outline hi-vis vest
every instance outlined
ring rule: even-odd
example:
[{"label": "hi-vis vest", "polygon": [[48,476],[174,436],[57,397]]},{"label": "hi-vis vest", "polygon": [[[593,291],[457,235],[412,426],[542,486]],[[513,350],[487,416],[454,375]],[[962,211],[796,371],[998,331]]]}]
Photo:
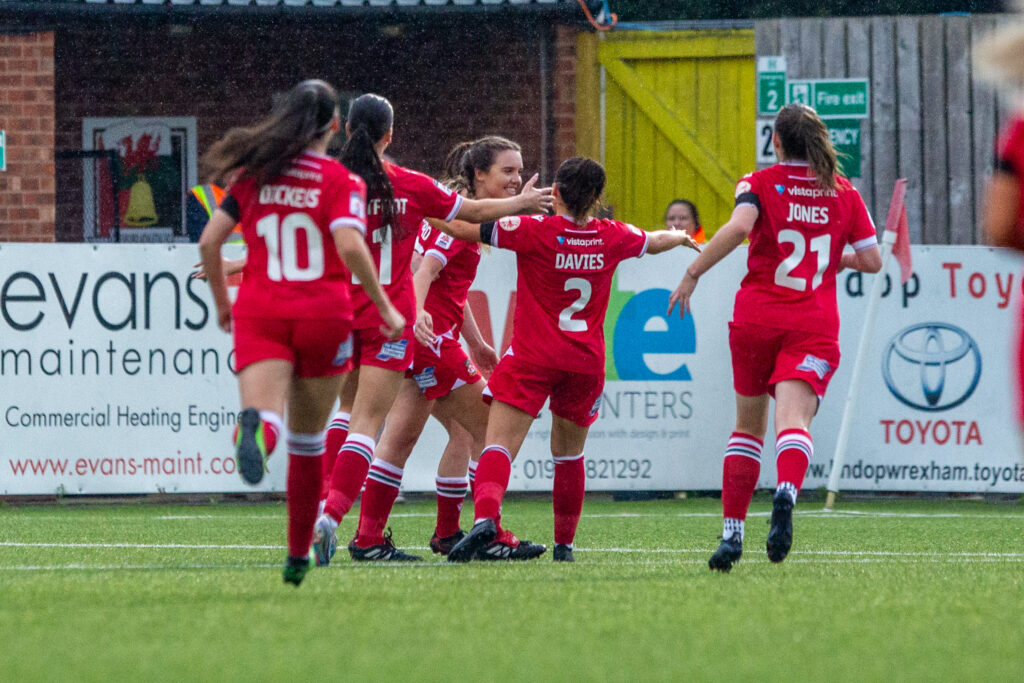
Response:
[{"label": "hi-vis vest", "polygon": [[[202,205],[206,211],[208,216],[212,216],[213,213],[225,196],[225,190],[214,184],[195,185],[190,191]],[[234,226],[231,234],[226,241],[227,244],[244,244],[241,229],[241,224],[239,223]]]}]

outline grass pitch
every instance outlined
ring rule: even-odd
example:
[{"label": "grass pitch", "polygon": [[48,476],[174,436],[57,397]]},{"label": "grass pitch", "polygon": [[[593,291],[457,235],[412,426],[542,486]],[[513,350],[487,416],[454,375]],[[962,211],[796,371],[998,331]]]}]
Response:
[{"label": "grass pitch", "polygon": [[[0,681],[212,680],[815,680],[1019,680],[1024,666],[1024,508],[967,501],[842,503],[837,513],[821,513],[821,502],[803,502],[795,511],[795,548],[783,565],[770,565],[764,552],[769,503],[755,503],[748,519],[744,558],[729,574],[711,573],[705,565],[721,531],[719,501],[692,499],[633,503],[587,502],[578,535],[575,565],[555,565],[548,553],[535,562],[448,565],[426,548],[435,517],[432,501],[399,505],[391,522],[398,547],[425,555],[424,563],[396,565],[353,564],[342,546],[333,566],[312,571],[298,590],[281,583],[286,514],[283,504],[198,506],[52,506],[0,508]],[[533,500],[506,502],[503,518],[519,536],[551,545],[551,504]],[[342,524],[340,539],[352,536],[355,513]]]}]

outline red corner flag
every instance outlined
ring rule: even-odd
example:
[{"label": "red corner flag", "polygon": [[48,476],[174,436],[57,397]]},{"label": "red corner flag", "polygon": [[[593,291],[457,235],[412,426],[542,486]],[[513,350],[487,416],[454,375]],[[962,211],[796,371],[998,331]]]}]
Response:
[{"label": "red corner flag", "polygon": [[895,240],[892,252],[900,266],[901,282],[905,283],[909,280],[913,273],[908,224],[904,202],[907,183],[907,178],[900,178],[896,182],[886,222],[885,231],[895,233]]}]

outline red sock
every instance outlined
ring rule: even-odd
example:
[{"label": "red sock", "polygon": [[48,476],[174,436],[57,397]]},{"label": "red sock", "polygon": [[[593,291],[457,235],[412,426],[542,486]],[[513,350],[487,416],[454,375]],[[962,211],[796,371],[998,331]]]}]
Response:
[{"label": "red sock", "polygon": [[437,494],[437,520],[435,532],[439,538],[445,538],[454,534],[459,530],[461,510],[469,485],[469,480],[465,477],[442,477],[438,476],[435,481]]},{"label": "red sock", "polygon": [[323,453],[324,445],[324,437],[323,433],[313,434],[291,433],[288,438],[287,505],[288,513],[288,528],[287,535],[289,556],[305,557],[309,554],[319,501],[321,472],[320,457]]},{"label": "red sock", "polygon": [[722,490],[723,516],[728,519],[745,520],[748,508],[757,484],[760,468],[760,458],[763,442],[755,437],[735,431],[728,440],[723,466],[723,486]]},{"label": "red sock", "polygon": [[345,412],[337,412],[329,424],[327,431],[325,453],[322,461],[323,483],[323,489],[321,493],[321,499],[326,499],[330,486],[333,471],[340,450],[348,434],[350,414]]},{"label": "red sock", "polygon": [[580,518],[585,492],[586,483],[583,453],[577,456],[555,457],[553,488],[552,496],[554,513],[554,539],[556,544],[572,545]]},{"label": "red sock", "polygon": [[487,518],[496,520],[500,514],[501,503],[509,482],[511,471],[511,456],[505,448],[496,445],[492,445],[485,448],[478,463],[474,496],[475,518],[479,520]]},{"label": "red sock", "polygon": [[800,429],[786,429],[779,433],[776,444],[778,484],[789,483],[793,485],[798,493],[802,485],[809,463],[813,456],[813,443],[810,435],[807,431]]},{"label": "red sock", "polygon": [[340,523],[346,513],[350,510],[359,494],[373,458],[374,440],[366,435],[358,434],[349,434],[339,453],[331,478],[330,489],[326,500],[325,513]]},{"label": "red sock", "polygon": [[403,469],[379,459],[374,458],[365,481],[365,489],[362,496],[356,543],[359,547],[364,548],[384,543],[383,533],[400,488],[403,473]]}]

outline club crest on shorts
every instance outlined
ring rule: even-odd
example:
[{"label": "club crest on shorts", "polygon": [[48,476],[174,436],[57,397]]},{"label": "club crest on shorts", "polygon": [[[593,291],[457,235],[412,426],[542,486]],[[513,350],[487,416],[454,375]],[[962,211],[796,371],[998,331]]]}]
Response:
[{"label": "club crest on shorts", "polygon": [[521,225],[521,219],[517,216],[510,216],[499,219],[498,224],[503,230],[510,231],[516,230]]},{"label": "club crest on shorts", "polygon": [[473,364],[468,358],[465,362],[466,369],[469,375],[472,376],[476,375],[478,371]]},{"label": "club crest on shorts", "polygon": [[353,356],[353,339],[351,334],[347,339],[339,345],[334,359],[331,364],[337,367],[343,365]]},{"label": "club crest on shorts", "polygon": [[402,339],[403,340],[385,342],[381,347],[379,352],[374,358],[385,361],[391,359],[400,360],[405,357],[408,344],[408,340]]},{"label": "club crest on shorts", "polygon": [[822,380],[831,370],[830,364],[824,360],[808,354],[797,367],[797,370],[814,372]]},{"label": "club crest on shorts", "polygon": [[414,380],[421,391],[425,391],[428,388],[436,386],[438,383],[435,373],[435,367],[432,366],[425,369],[420,373],[413,376]]}]

